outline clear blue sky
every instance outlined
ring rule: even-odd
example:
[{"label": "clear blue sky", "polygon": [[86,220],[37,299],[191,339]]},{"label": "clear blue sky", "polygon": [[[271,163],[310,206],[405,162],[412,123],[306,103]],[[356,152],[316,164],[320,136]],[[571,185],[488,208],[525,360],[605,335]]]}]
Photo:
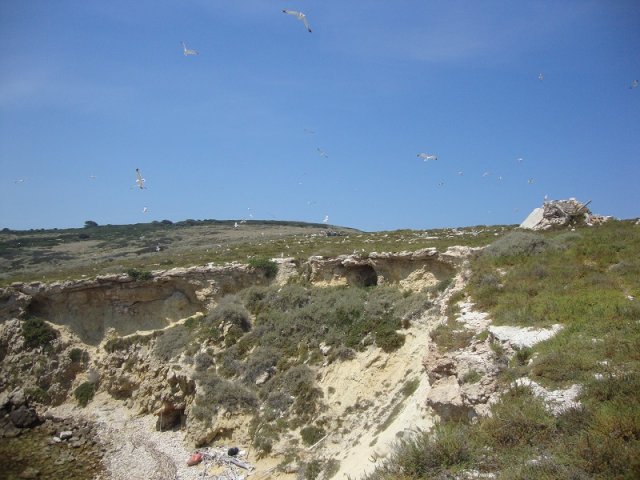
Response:
[{"label": "clear blue sky", "polygon": [[[621,218],[640,216],[640,88],[630,88],[634,79],[640,79],[640,4],[637,0],[563,1],[350,0],[138,0],[134,1],[0,0],[0,226],[14,229],[82,227],[85,220],[114,224],[191,219],[272,219],[323,222],[368,230],[518,223],[547,196],[554,199],[574,197],[592,201],[592,211]],[[304,12],[314,33],[308,33],[298,19],[282,13],[283,7]],[[141,169],[148,189],[135,189],[135,168]],[[421,152],[438,155],[438,161],[424,162],[416,156]],[[181,41],[200,55],[183,56]]]}]

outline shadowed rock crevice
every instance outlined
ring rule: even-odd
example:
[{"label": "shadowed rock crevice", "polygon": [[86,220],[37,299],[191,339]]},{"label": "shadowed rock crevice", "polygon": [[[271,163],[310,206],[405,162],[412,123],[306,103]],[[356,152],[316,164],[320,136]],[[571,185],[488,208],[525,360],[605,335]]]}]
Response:
[{"label": "shadowed rock crevice", "polygon": [[[311,257],[303,267],[303,273],[310,282],[318,286],[327,285],[346,285],[358,287],[366,287],[387,284],[398,284],[403,288],[418,291],[435,285],[439,282],[453,277],[456,271],[456,266],[460,253],[456,251],[448,251],[444,254],[439,254],[434,247],[413,252],[385,253],[374,252],[363,256],[359,254],[343,255],[333,258],[326,258],[317,256]],[[469,253],[464,251],[463,256]]]},{"label": "shadowed rock crevice", "polygon": [[378,282],[378,276],[374,268],[369,265],[360,265],[345,269],[345,276],[349,285],[359,287],[365,287],[376,286]]}]

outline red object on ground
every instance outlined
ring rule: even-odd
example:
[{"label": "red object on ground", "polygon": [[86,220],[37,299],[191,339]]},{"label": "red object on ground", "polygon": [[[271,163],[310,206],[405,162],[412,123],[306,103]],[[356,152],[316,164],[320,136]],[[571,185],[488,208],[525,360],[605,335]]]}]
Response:
[{"label": "red object on ground", "polygon": [[187,462],[188,467],[189,466],[193,466],[198,464],[202,461],[203,457],[201,453],[194,453],[189,459]]}]

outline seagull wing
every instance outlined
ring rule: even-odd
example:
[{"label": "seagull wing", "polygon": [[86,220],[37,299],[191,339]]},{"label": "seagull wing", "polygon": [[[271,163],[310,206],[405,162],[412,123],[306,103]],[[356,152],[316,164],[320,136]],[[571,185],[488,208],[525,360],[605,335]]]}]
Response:
[{"label": "seagull wing", "polygon": [[312,31],[307,20],[305,15],[303,13],[301,17],[299,17],[304,24],[304,25],[309,33],[313,32]]},{"label": "seagull wing", "polygon": [[185,42],[181,42],[181,43],[183,47],[183,52],[185,56],[192,55],[198,55],[198,51],[191,49],[186,46]]},{"label": "seagull wing", "polygon": [[145,180],[146,179],[142,178],[140,171],[136,167],[136,184],[142,189],[144,188],[144,184]]},{"label": "seagull wing", "polygon": [[312,31],[310,27],[306,18],[305,14],[301,12],[291,10],[283,9],[282,12],[286,14],[294,16],[299,20],[303,22],[307,30],[307,31],[311,32]]}]

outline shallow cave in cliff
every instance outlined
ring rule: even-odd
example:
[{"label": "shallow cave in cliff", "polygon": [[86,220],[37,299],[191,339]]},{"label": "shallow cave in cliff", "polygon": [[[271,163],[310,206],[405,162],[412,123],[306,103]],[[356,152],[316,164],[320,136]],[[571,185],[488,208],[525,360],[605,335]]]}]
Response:
[{"label": "shallow cave in cliff", "polygon": [[186,420],[186,417],[184,413],[184,408],[180,409],[168,409],[158,416],[156,423],[156,430],[163,431],[172,430],[174,431],[180,429],[184,424]]},{"label": "shallow cave in cliff", "polygon": [[377,273],[373,267],[369,265],[362,265],[349,268],[347,272],[347,278],[349,286],[360,287],[365,287],[376,286],[378,282],[378,277]]}]

